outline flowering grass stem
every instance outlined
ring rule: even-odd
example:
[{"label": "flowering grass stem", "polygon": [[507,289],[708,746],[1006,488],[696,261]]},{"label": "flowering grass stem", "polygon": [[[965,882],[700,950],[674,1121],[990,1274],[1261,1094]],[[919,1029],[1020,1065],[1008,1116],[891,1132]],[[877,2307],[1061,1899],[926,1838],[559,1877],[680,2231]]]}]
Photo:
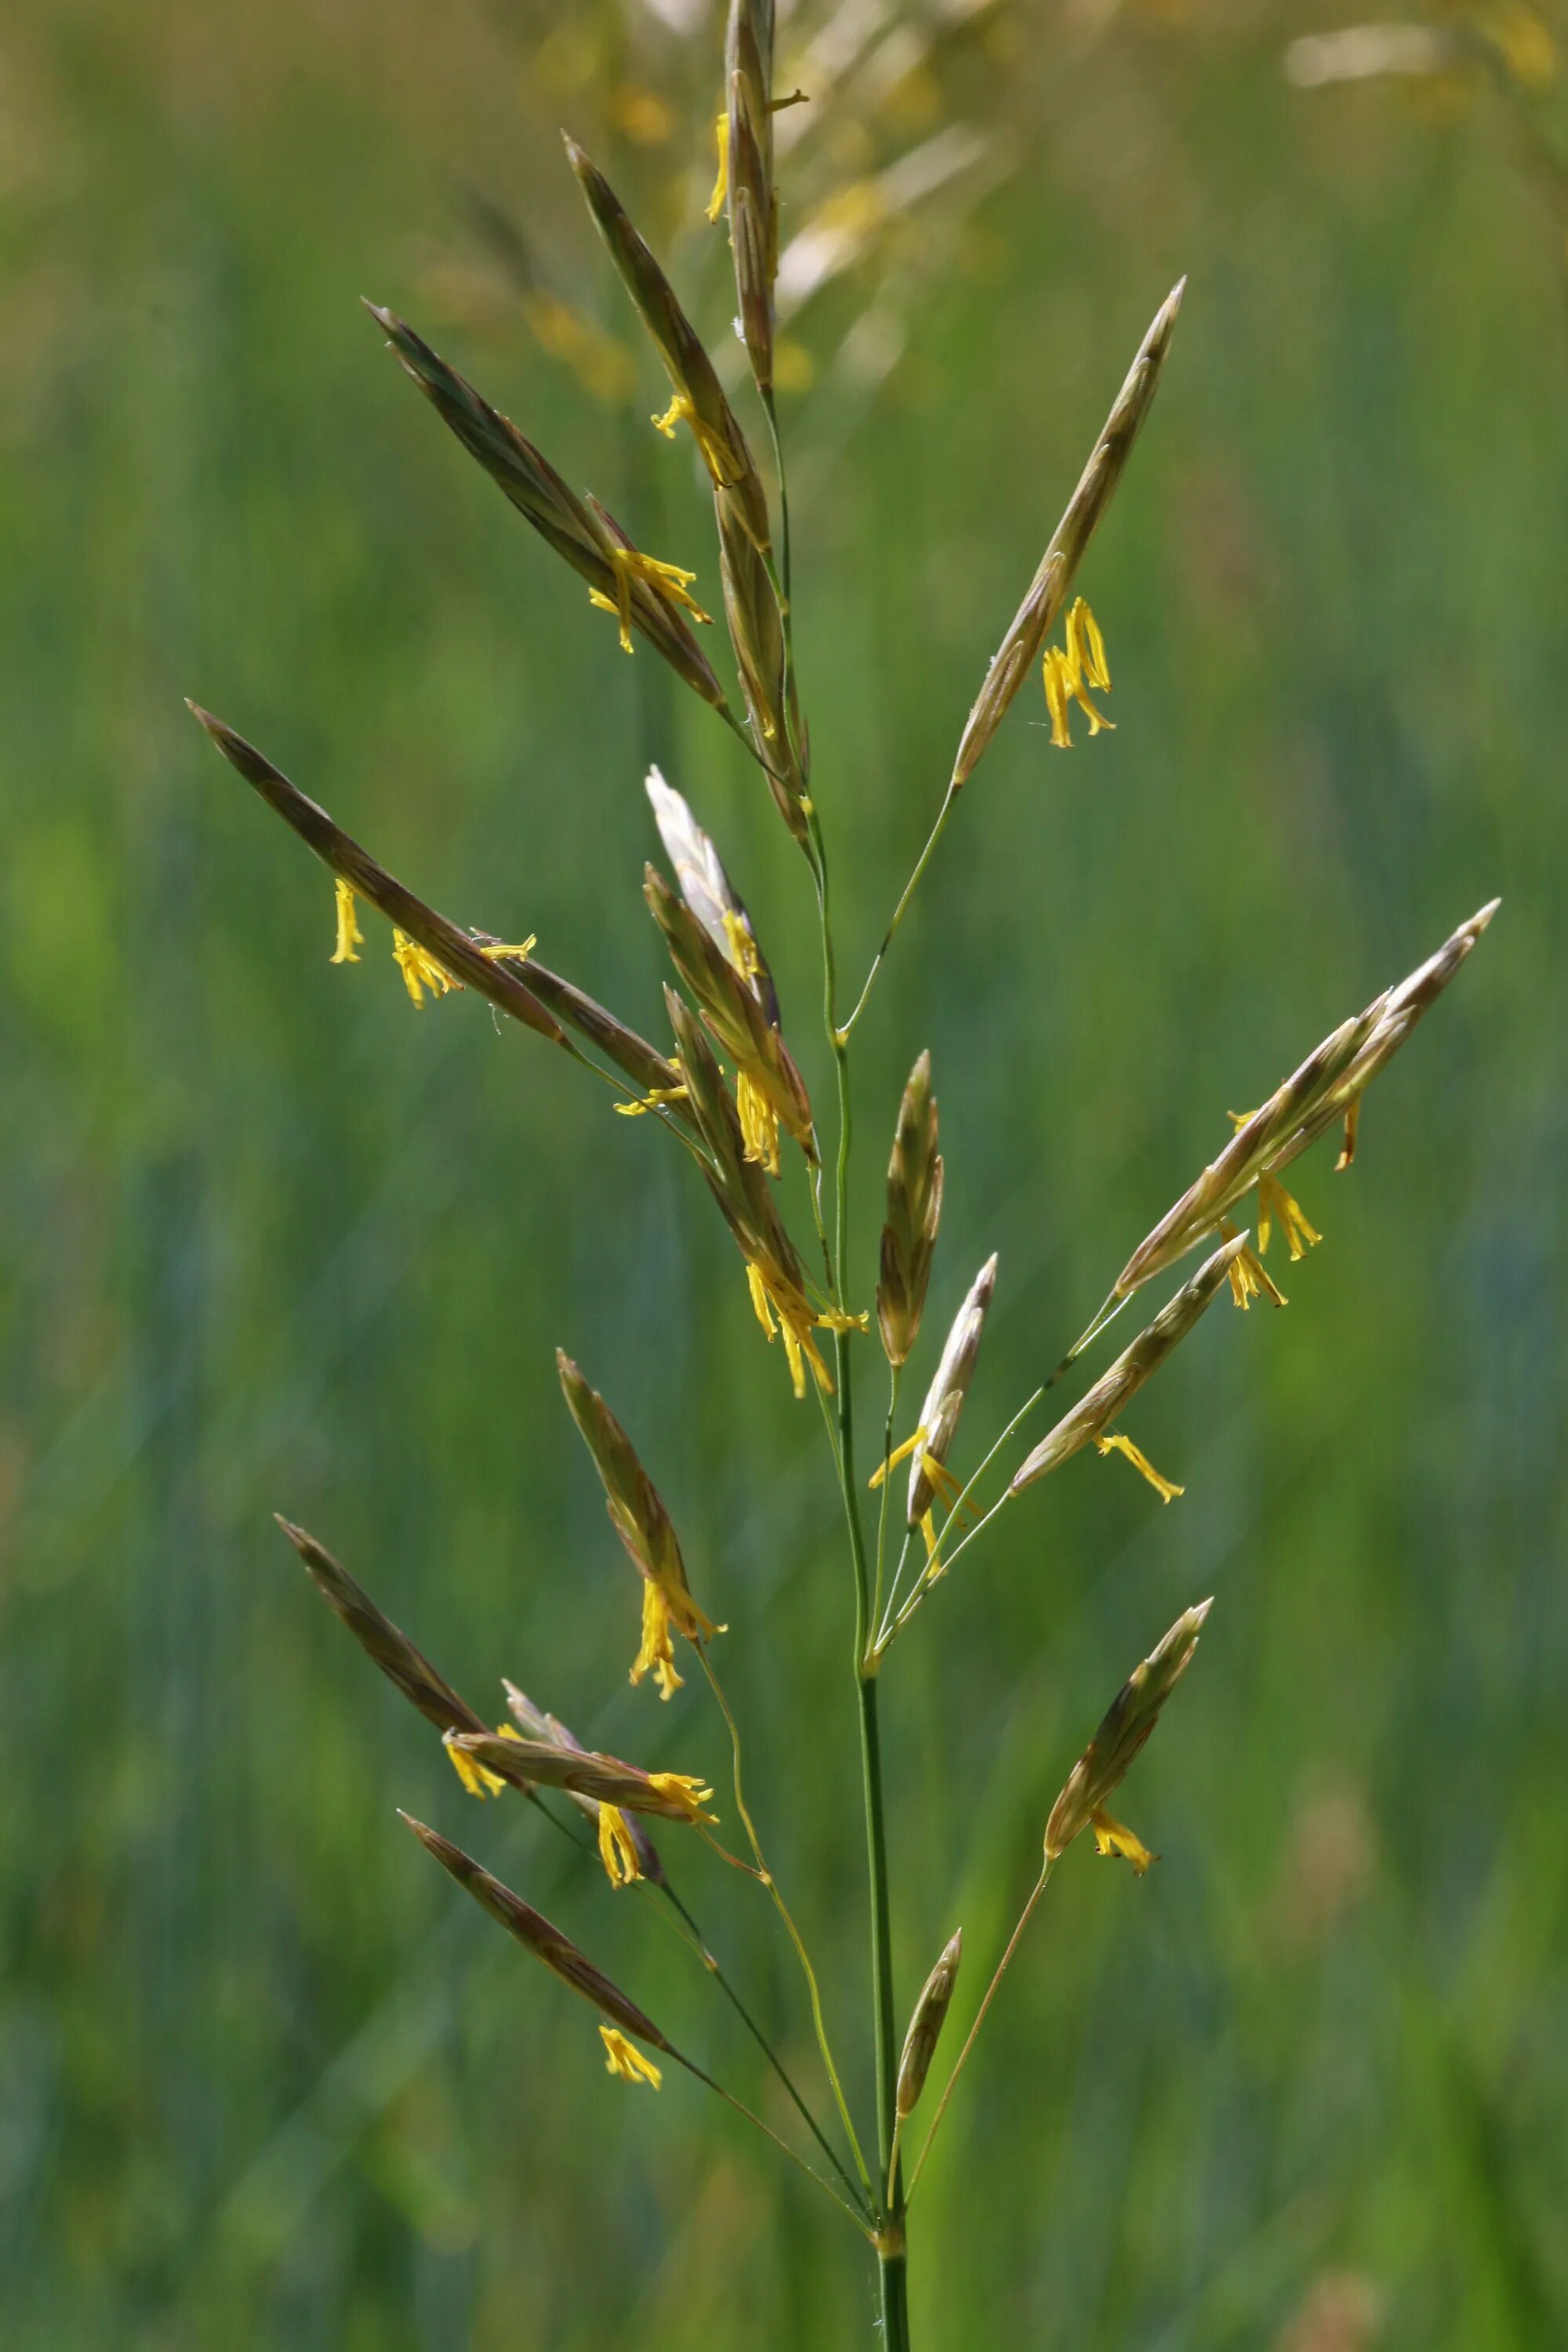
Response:
[{"label": "flowering grass stem", "polygon": [[868,2200],[872,2194],[870,2178],[848,2107],[827,2032],[817,1976],[800,1932],[767,1864],[743,1793],[742,1748],[738,1726],[704,1644],[696,1646],[703,1670],[729,1731],[731,1745],[733,1785],[736,1807],[754,1857],[756,1875],[768,1891],[793,1945],[805,1978],[818,2045],[852,2156]]}]

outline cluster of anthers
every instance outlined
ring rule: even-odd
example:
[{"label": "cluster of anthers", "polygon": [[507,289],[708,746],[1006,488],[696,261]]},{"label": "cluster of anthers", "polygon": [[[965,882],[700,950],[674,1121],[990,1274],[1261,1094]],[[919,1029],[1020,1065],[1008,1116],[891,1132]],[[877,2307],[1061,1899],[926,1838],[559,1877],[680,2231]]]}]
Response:
[{"label": "cluster of anthers", "polygon": [[[423,1009],[428,992],[435,1000],[465,987],[428,950],[395,923],[392,929],[392,953],[416,1010]],[[335,946],[330,961],[335,966],[360,962],[359,949],[367,944],[358,920],[356,894],[351,885],[340,876],[335,882]],[[538,942],[535,934],[520,943],[473,942],[477,952],[489,961],[526,961]]]}]

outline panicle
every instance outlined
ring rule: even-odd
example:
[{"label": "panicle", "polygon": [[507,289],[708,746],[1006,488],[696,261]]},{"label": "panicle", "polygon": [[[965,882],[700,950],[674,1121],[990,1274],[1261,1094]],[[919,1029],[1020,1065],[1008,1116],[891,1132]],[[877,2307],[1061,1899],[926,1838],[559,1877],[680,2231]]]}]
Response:
[{"label": "panicle", "polygon": [[887,1217],[881,1239],[877,1314],[885,1351],[891,1366],[901,1367],[913,1348],[921,1325],[941,1217],[944,1167],[938,1147],[939,1114],[931,1085],[931,1055],[925,1050],[913,1066],[901,1099],[887,1177]]}]

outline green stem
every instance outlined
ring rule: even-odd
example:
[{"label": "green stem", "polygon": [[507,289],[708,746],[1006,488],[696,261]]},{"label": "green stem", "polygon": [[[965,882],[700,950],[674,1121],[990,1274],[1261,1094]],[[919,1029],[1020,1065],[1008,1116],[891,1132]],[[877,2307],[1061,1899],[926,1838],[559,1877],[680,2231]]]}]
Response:
[{"label": "green stem", "polygon": [[950,782],[931,832],[896,907],[884,938],[875,955],[858,999],[844,1027],[842,1034],[847,1039],[865,1009],[880,968],[929,863],[945,830],[957,800],[960,789],[956,782]]},{"label": "green stem", "polygon": [[[879,2176],[889,2190],[878,2240],[884,2352],[909,2352],[902,2196],[895,2140],[897,2052],[890,1941],[890,1906],[876,1659],[870,1651],[872,1590],[855,1465],[853,1368],[849,1331],[835,1332],[837,1463],[850,1545],[856,1597],[853,1666],[858,1706],[869,1898]],[[825,1024],[836,1066],[839,1129],[835,1174],[835,1301],[842,1308],[847,1295],[849,1238],[848,1181],[854,1124],[847,1032],[839,1030],[836,1015],[836,970],[830,921],[827,864],[815,812],[812,819],[822,932]]]},{"label": "green stem", "polygon": [[712,1953],[699,1924],[666,1878],[658,1888],[689,1931],[704,1967],[708,1969],[762,2052],[812,2135],[858,2206],[864,2208],[862,2196],[781,2060]]},{"label": "green stem", "polygon": [[698,1643],[695,1648],[729,1732],[731,1744],[735,1802],[754,1860],[756,1874],[770,1895],[799,1960],[805,1979],[818,2045],[845,2132],[868,2201],[873,2195],[869,2175],[847,2103],[826,2028],[818,1979],[805,1942],[763,1854],[755,1826],[743,1795],[742,1750],[738,1725],[713,1669],[705,1643]]},{"label": "green stem", "polygon": [[898,2352],[907,2352],[910,2342],[907,2294],[907,2257],[902,2222],[878,2245],[879,2255],[881,2332],[884,2344]]},{"label": "green stem", "polygon": [[763,2134],[793,2164],[812,2179],[858,2228],[864,2228],[864,2216],[758,2116],[692,2060],[672,2046],[668,2046],[668,2054],[695,2078],[711,2090],[725,2103]]},{"label": "green stem", "polygon": [[910,2183],[909,2195],[911,2199],[953,2092],[999,1987],[1050,1876],[1054,1863],[1048,1855],[990,1982],[965,2042],[952,2072],[918,2158]]}]

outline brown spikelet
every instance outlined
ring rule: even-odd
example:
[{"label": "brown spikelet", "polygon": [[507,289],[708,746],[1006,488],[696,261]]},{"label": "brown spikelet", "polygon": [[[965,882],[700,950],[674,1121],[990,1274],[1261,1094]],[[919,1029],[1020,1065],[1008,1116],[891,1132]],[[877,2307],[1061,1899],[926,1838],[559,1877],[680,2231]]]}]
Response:
[{"label": "brown spikelet", "polygon": [[1215,1253],[1080,1400],[1031,1452],[1010,1483],[1014,1495],[1052,1471],[1107,1430],[1146,1381],[1189,1332],[1226,1282],[1231,1264],[1247,1245],[1247,1235],[1239,1232]]},{"label": "brown spikelet", "polygon": [[[575,495],[533,445],[395,313],[367,302],[366,307],[384,331],[405,372],[467,450],[542,537],[613,608],[622,590],[614,550],[634,544],[602,511]],[[640,578],[629,583],[628,621],[702,698],[717,709],[728,709],[722,688],[684,619],[670,602]]]},{"label": "brown spikelet", "polygon": [[773,0],[731,0],[725,46],[729,217],[742,331],[758,389],[766,399],[772,393],[773,359],[773,292],[777,268],[777,199],[773,181],[772,86],[773,42]]},{"label": "brown spikelet", "polygon": [[676,1087],[679,1074],[667,1058],[599,1003],[532,958],[494,958],[480,951],[495,942],[489,933],[461,931],[385,870],[364,848],[235,731],[192,702],[189,707],[225,757],[334,874],[433,955],[451,975],[523,1024],[560,1044],[563,1022],[614,1063],[645,1093]]},{"label": "brown spikelet", "polygon": [[[721,1049],[730,1056],[738,1073],[763,1097],[773,1122],[782,1122],[814,1163],[817,1155],[810,1102],[801,1075],[778,1028],[770,1022],[756,992],[683,899],[677,898],[656,868],[649,865],[645,870],[645,898],[665,940],[678,974],[694,997]],[[747,1138],[748,1155],[777,1171],[776,1149],[772,1154],[753,1138]]]},{"label": "brown spikelet", "polygon": [[557,1349],[557,1367],[563,1395],[604,1486],[611,1523],[641,1577],[660,1588],[679,1630],[692,1641],[713,1629],[692,1600],[679,1541],[668,1511],[617,1419],[564,1351]]},{"label": "brown spikelet", "polygon": [[482,1729],[448,1735],[447,1744],[515,1788],[551,1787],[625,1810],[686,1823],[714,1819],[701,1811],[702,1798],[712,1795],[688,1776],[651,1775],[616,1758]]},{"label": "brown spikelet", "polygon": [[921,1325],[941,1217],[944,1166],[938,1148],[939,1109],[931,1084],[931,1056],[927,1050],[915,1062],[901,1099],[887,1177],[887,1217],[881,1239],[877,1311],[884,1349],[891,1366],[901,1366],[911,1351]]},{"label": "brown spikelet", "polygon": [[[511,1680],[502,1677],[508,1709],[526,1739],[561,1748],[580,1756],[585,1753],[583,1744],[561,1719],[541,1708]],[[666,1878],[658,1853],[641,1821],[632,1814],[626,1819],[626,1827],[636,1850],[641,1876],[661,1885]],[[595,1799],[574,1790],[566,1791],[584,1816],[597,1824],[601,1806]]]},{"label": "brown spikelet", "polygon": [[420,1822],[400,1811],[400,1817],[440,1864],[501,1927],[569,1987],[623,2031],[673,2056],[673,2047],[642,2011],[592,1963],[562,1932],[458,1847]]},{"label": "brown spikelet", "polygon": [[1185,1611],[1121,1687],[1055,1803],[1045,1835],[1046,1858],[1054,1862],[1105,1807],[1154,1728],[1166,1700],[1194,1655],[1213,1600],[1207,1600]]},{"label": "brown spikelet", "polygon": [[385,1616],[361,1586],[310,1534],[279,1516],[277,1522],[298,1553],[320,1592],[370,1658],[438,1732],[484,1733],[488,1728],[481,1718],[466,1704],[395,1624]]},{"label": "brown spikelet", "polygon": [[993,659],[961,739],[952,771],[952,788],[962,787],[978,763],[1037,658],[1061,609],[1084,551],[1112,496],[1156,391],[1184,289],[1184,279],[1174,288],[1153,320],[1023,602]]},{"label": "brown spikelet", "polygon": [[1225,1148],[1141,1244],[1119,1276],[1114,1296],[1126,1297],[1212,1234],[1254,1183],[1275,1176],[1328,1129],[1346,1122],[1353,1150],[1354,1122],[1365,1087],[1394,1055],[1465,962],[1501,902],[1494,899],[1458,928],[1437,950],[1402,982],[1383,992],[1361,1013],[1331,1033],[1261,1106],[1242,1121]]},{"label": "brown spikelet", "polygon": [[962,1953],[963,1934],[960,1929],[948,1940],[915,2005],[903,2047],[897,2079],[897,2115],[906,2119],[920,2099],[955,1989]]}]

